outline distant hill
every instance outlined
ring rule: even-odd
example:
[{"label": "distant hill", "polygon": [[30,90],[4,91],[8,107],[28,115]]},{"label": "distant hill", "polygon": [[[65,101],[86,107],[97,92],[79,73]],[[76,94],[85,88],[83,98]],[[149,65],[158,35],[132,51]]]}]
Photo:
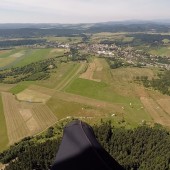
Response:
[{"label": "distant hill", "polygon": [[12,38],[21,37],[25,37],[46,36],[72,36],[79,35],[85,33],[90,33],[111,32],[156,32],[160,33],[161,32],[165,32],[165,33],[170,31],[170,22],[169,20],[163,21],[134,21],[128,20],[130,21],[114,22],[108,22],[89,24],[90,23],[84,24],[52,24],[42,24],[30,24],[32,23],[26,24],[19,24],[21,23],[15,24],[8,23],[6,24],[0,24],[0,37],[14,37]]},{"label": "distant hill", "polygon": [[115,22],[98,23],[94,24],[75,24],[71,25],[67,24],[0,24],[0,37],[5,38],[29,38],[33,37],[52,36],[70,36],[68,37],[75,36],[80,36],[85,33],[89,33],[91,34],[103,32],[131,32],[129,33],[136,32],[148,32],[159,33],[163,32],[166,33],[170,32],[170,25],[165,24],[148,22],[149,23],[143,22],[135,22],[129,21],[129,24],[126,20],[126,22],[119,22],[121,23]]},{"label": "distant hill", "polygon": [[51,23],[0,23],[0,29],[14,29],[29,28],[46,29],[50,29],[57,28],[55,29],[64,28],[69,28],[81,29],[94,27],[99,26],[115,26],[119,25],[123,26],[130,25],[142,25],[146,24],[153,25],[163,25],[161,26],[169,25],[170,27],[170,18],[168,21],[168,19],[166,20],[155,20],[151,21],[139,20],[135,20],[117,21],[100,22],[98,23],[85,23],[73,24],[69,24]]}]

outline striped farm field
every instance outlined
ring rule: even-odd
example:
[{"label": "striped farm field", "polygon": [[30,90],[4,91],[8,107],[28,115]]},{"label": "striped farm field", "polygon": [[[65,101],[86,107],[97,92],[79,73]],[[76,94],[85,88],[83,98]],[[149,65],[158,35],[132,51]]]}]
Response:
[{"label": "striped farm field", "polygon": [[53,124],[58,120],[55,116],[47,106],[43,104],[30,103],[22,102],[17,101],[14,95],[10,94],[12,93],[3,92],[2,94],[2,98],[4,110],[5,119],[6,119],[8,137],[9,139],[9,144],[12,144],[27,136],[30,136],[39,133]]}]

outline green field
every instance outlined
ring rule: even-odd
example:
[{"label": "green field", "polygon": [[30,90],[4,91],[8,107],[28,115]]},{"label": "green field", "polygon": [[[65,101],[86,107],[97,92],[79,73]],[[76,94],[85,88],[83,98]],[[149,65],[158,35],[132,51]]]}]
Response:
[{"label": "green field", "polygon": [[67,43],[76,43],[81,42],[82,38],[80,37],[46,37],[44,38],[48,40],[49,41],[54,42],[58,41],[56,42]]},{"label": "green field", "polygon": [[57,65],[57,69],[54,70],[51,74],[50,78],[46,80],[37,81],[36,84],[39,85],[49,88],[58,88],[62,87],[75,72],[78,68],[79,66],[80,65],[72,62],[68,63],[60,63]]},{"label": "green field", "polygon": [[1,125],[0,132],[0,137],[1,135],[0,144],[0,152],[8,147],[8,139],[7,130],[5,118],[3,111],[3,107],[1,93],[0,96],[0,127]]},{"label": "green field", "polygon": [[29,87],[30,85],[35,83],[36,82],[28,81],[24,81],[17,84],[17,85],[10,89],[10,92],[13,94],[17,94]]},{"label": "green field", "polygon": [[14,64],[16,65],[13,66],[17,67],[24,66],[28,64],[42,60],[48,58],[49,53],[51,49],[33,49],[35,50],[30,49],[32,50],[27,50],[26,55],[20,59],[21,60]]},{"label": "green field", "polygon": [[83,107],[85,106],[74,102],[68,102],[61,100],[58,99],[56,95],[56,97],[52,97],[47,103],[47,105],[57,117],[59,120],[65,118],[69,116],[81,116],[79,115],[83,116],[82,115],[78,113],[82,111],[82,107]]},{"label": "green field", "polygon": [[170,47],[162,47],[155,49],[151,49],[149,52],[154,55],[166,56],[170,56]]},{"label": "green field", "polygon": [[52,49],[51,48],[45,49],[27,49],[19,48],[21,49],[9,50],[10,51],[2,50],[0,52],[0,67],[12,67],[10,66],[17,67],[24,66],[29,64],[35,62],[45,59],[53,57],[62,56],[66,51],[63,49],[56,48]]},{"label": "green field", "polygon": [[100,100],[116,103],[124,103],[128,104],[131,102],[135,104],[135,105],[140,104],[139,100],[134,98],[122,96],[118,94],[111,89],[111,87],[105,83],[101,82],[97,82],[89,80],[79,78],[74,81],[73,82],[66,90],[67,92],[76,94]]},{"label": "green field", "polygon": [[138,125],[143,120],[150,122],[152,121],[151,117],[150,116],[143,108],[143,106],[140,100],[140,96],[145,94],[145,91],[142,90],[140,86],[134,83],[133,79],[137,76],[147,75],[150,79],[154,76],[154,72],[152,70],[145,68],[123,68],[112,70],[109,67],[107,63],[104,59],[97,59],[100,67],[101,63],[103,67],[101,71],[95,71],[93,75],[93,78],[102,80],[100,81],[102,82],[98,82],[86,79],[78,78],[74,80],[73,81],[66,89],[66,92],[84,96],[98,100],[107,102],[111,103],[116,106],[120,116],[120,114],[124,113],[124,117],[127,122],[134,126]]},{"label": "green field", "polygon": [[14,54],[20,51],[19,49],[15,49],[13,50],[1,50],[0,53],[0,58],[6,58],[13,54]]}]

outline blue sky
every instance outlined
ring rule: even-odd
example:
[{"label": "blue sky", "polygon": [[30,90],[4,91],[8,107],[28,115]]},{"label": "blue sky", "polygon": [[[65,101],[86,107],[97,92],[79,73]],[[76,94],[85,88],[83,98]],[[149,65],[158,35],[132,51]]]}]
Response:
[{"label": "blue sky", "polygon": [[131,20],[141,20],[170,19],[170,0],[1,0],[0,5],[0,23],[84,23],[97,22],[110,21]]}]

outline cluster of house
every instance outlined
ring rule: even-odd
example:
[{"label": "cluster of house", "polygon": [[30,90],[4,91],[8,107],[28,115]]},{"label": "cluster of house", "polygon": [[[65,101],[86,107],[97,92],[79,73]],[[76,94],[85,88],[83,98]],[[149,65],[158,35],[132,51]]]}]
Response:
[{"label": "cluster of house", "polygon": [[85,50],[86,52],[94,54],[100,56],[108,58],[114,58],[123,62],[131,64],[136,66],[139,65],[139,66],[152,67],[164,68],[170,70],[170,56],[166,56],[162,57],[163,56],[152,55],[142,50],[136,50],[135,48],[131,47],[121,47],[117,46],[114,44],[109,45],[107,44],[88,44],[80,43],[82,44],[77,44],[76,48],[81,50]]}]

